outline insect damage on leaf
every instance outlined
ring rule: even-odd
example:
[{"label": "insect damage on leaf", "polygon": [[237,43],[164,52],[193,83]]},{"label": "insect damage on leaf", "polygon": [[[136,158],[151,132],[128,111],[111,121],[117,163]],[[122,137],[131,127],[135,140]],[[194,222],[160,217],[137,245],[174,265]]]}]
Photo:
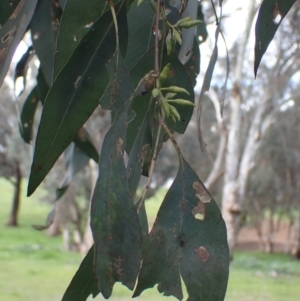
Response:
[{"label": "insect damage on leaf", "polygon": [[203,203],[209,203],[211,201],[211,197],[208,194],[206,190],[203,185],[199,182],[195,181],[194,183],[193,181],[193,186],[192,186],[195,191],[196,191],[196,195],[199,200]]},{"label": "insect damage on leaf", "polygon": [[195,247],[194,252],[196,256],[204,262],[206,262],[210,259],[210,255],[207,251],[205,247],[201,246],[202,247],[196,248]]},{"label": "insect damage on leaf", "polygon": [[122,146],[124,143],[123,139],[119,138],[117,141],[117,149],[118,155],[123,156],[123,151]]},{"label": "insect damage on leaf", "polygon": [[192,209],[192,213],[195,218],[199,220],[204,220],[205,218],[205,214],[206,208],[204,203],[200,201],[198,201],[197,206]]}]

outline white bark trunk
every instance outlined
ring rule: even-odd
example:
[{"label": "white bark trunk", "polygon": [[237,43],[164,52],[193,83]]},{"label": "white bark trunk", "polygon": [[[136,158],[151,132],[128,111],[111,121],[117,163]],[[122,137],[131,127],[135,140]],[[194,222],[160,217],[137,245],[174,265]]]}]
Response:
[{"label": "white bark trunk", "polygon": [[241,126],[241,111],[242,95],[240,89],[240,84],[242,76],[243,64],[245,55],[245,51],[248,41],[251,28],[256,11],[255,4],[255,0],[250,0],[249,5],[246,26],[241,43],[240,43],[237,56],[237,62],[233,72],[234,76],[234,86],[232,92],[232,99],[230,100],[231,108],[231,114],[226,156],[225,167],[224,184],[222,198],[222,212],[227,228],[227,236],[230,254],[232,255],[233,249],[235,245],[239,228],[240,219],[242,207],[243,195],[246,185],[243,181],[247,181],[247,171],[240,176],[240,140],[241,136],[240,132]]}]

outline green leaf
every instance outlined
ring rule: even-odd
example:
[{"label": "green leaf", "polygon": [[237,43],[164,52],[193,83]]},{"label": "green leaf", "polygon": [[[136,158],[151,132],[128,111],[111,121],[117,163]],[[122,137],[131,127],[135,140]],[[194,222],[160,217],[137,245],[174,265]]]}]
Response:
[{"label": "green leaf", "polygon": [[60,199],[68,189],[69,185],[76,174],[84,168],[88,163],[90,158],[86,154],[73,143],[71,143],[65,151],[64,153],[64,157],[66,168],[66,174],[62,183],[61,187],[56,190],[56,200]]},{"label": "green leaf", "polygon": [[181,283],[182,277],[189,295],[188,301],[223,301],[225,294],[228,280],[229,258],[225,225],[218,207],[187,162],[183,160],[180,165],[177,175],[160,208],[154,225],[149,235],[147,248],[133,297],[139,296],[144,290],[158,284],[158,291],[167,296],[173,296],[180,300],[183,298]]},{"label": "green leaf", "polygon": [[[48,173],[60,155],[70,143],[75,135],[96,108],[109,82],[108,75],[105,65],[115,51],[116,45],[115,31],[112,16],[110,10],[99,19],[94,24],[92,29],[81,42],[76,49],[66,65],[57,77],[48,94],[45,102],[37,135],[35,150],[28,187],[28,195],[31,195]],[[126,13],[123,0],[115,6],[116,13],[120,22],[120,26],[126,22]]]},{"label": "green leaf", "polygon": [[[62,10],[64,10],[66,3],[69,1],[67,0],[58,0],[59,3]],[[70,0],[69,0],[70,3],[72,1]]]},{"label": "green leaf", "polygon": [[142,173],[144,162],[150,150],[152,143],[152,137],[150,128],[149,123],[149,115],[146,115],[142,123],[130,152],[127,165],[127,175],[129,188],[131,197],[135,204],[135,196]]},{"label": "green leaf", "polygon": [[83,127],[79,129],[73,140],[74,143],[75,141],[76,146],[90,158],[94,160],[97,164],[99,161],[99,154],[97,150],[92,142],[92,140],[86,128]]},{"label": "green leaf", "polygon": [[274,36],[277,30],[283,19],[296,1],[297,0],[264,0],[259,10],[257,21],[256,20],[255,33],[256,38],[255,45],[255,54],[254,71],[256,77],[257,71],[262,58]]},{"label": "green leaf", "polygon": [[32,139],[33,125],[35,112],[38,105],[37,87],[35,87],[28,96],[24,103],[21,113],[20,118],[20,133],[23,139],[26,143],[30,143]]},{"label": "green leaf", "polygon": [[206,24],[204,16],[202,9],[202,5],[199,1],[198,5],[197,18],[198,19],[202,21],[202,22],[197,25],[196,34],[196,35],[198,39],[197,44],[201,44],[206,41],[206,40],[208,36],[207,27],[206,29]]},{"label": "green leaf", "polygon": [[33,45],[36,53],[40,61],[42,70],[48,86],[51,86],[53,79],[54,60],[56,39],[61,10],[54,7],[53,2],[48,0],[40,0],[38,3],[30,25],[32,40]]},{"label": "green leaf", "polygon": [[40,100],[42,104],[43,105],[44,105],[49,89],[49,87],[46,81],[42,71],[40,67],[38,72],[37,79],[37,85],[38,95]]},{"label": "green leaf", "polygon": [[[124,159],[124,150],[126,143],[126,126],[128,119],[128,112],[133,90],[128,73],[127,76],[123,76],[121,80],[116,82],[116,88],[114,92],[115,103],[120,103],[121,99],[127,100],[126,104],[119,110],[110,129],[104,138],[99,165],[99,174],[92,199],[91,210],[91,227],[95,244],[95,273],[99,289],[105,298],[109,298],[111,294],[115,282],[119,281],[132,290],[140,268],[142,241],[141,233],[138,216],[130,195]],[[118,70],[125,68],[121,58],[119,56],[119,65],[115,65],[115,69]],[[126,75],[125,70],[116,72],[122,72]],[[117,63],[115,58],[111,61]]]},{"label": "green leaf", "polygon": [[[128,15],[128,29],[129,33],[128,40],[128,48],[125,60],[125,63],[129,70],[134,66],[137,61],[151,49],[154,44],[154,36],[152,31],[152,27],[155,15],[155,12],[151,8],[148,1],[145,1],[138,6],[135,4],[131,6]],[[152,70],[153,66],[149,70],[143,69],[144,73],[145,72]]]},{"label": "green leaf", "polygon": [[17,6],[19,4],[20,0],[15,0],[17,1],[0,1],[0,28],[3,27],[3,26],[11,15]]},{"label": "green leaf", "polygon": [[71,56],[75,49],[80,43],[82,39],[85,35],[92,27],[92,26],[103,13],[109,9],[107,1],[91,0],[87,1],[77,0],[68,0],[64,7],[64,12],[60,22],[59,31],[57,39],[57,53],[55,58],[54,77],[55,78],[63,67],[67,62]]},{"label": "green leaf", "polygon": [[19,43],[22,38],[31,19],[37,2],[37,0],[27,1],[21,0],[15,8],[13,12],[2,28],[0,26],[0,86],[1,86],[9,68],[12,58]]},{"label": "green leaf", "polygon": [[85,301],[91,293],[94,299],[99,293],[99,291],[97,284],[94,274],[93,264],[94,258],[94,245],[93,245],[83,260],[80,266],[68,287],[61,301]]},{"label": "green leaf", "polygon": [[[147,239],[149,231],[147,215],[145,206],[145,202],[143,201],[142,205],[139,211],[138,212],[139,222],[141,230],[142,235],[143,249],[143,254],[146,248],[147,240]],[[141,197],[135,205],[136,209],[138,210],[140,203],[142,200],[142,198]]]}]

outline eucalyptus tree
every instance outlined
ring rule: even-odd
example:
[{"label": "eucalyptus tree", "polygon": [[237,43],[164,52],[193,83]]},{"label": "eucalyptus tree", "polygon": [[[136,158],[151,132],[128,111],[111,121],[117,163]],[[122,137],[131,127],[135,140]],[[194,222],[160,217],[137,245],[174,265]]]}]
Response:
[{"label": "eucalyptus tree", "polygon": [[[0,83],[2,83],[17,45],[27,30],[31,32],[34,51],[41,62],[36,87],[26,101],[24,107],[32,109],[21,114],[21,133],[31,133],[32,127],[28,121],[33,119],[36,106],[30,106],[33,98],[40,98],[43,108],[35,141],[34,152],[27,191],[29,197],[42,182],[62,153],[73,143],[87,157],[99,163],[99,172],[91,203],[90,223],[94,242],[63,296],[63,300],[85,300],[91,293],[94,297],[101,292],[106,299],[111,296],[115,282],[120,282],[134,292],[132,297],[137,297],[146,289],[158,284],[158,291],[167,296],[172,295],[181,300],[183,295],[181,278],[186,287],[190,300],[223,300],[227,288],[229,257],[225,225],[218,207],[193,169],[184,158],[173,135],[174,131],[183,134],[191,118],[194,106],[194,87],[199,69],[199,53],[198,40],[204,40],[205,24],[196,18],[202,15],[198,0],[167,1],[97,0],[84,1],[78,0],[31,0],[1,1],[0,18]],[[144,203],[147,190],[150,185],[157,157],[165,140],[170,140],[177,153],[178,167],[177,174],[162,203],[152,230],[148,233]],[[110,110],[112,123],[105,137],[99,155],[83,125],[99,105],[104,109]],[[285,15],[285,1],[267,1],[258,20],[264,34],[259,43],[258,58],[263,55],[278,26],[266,26],[266,21],[273,12],[275,4],[280,14]],[[217,49],[215,47],[204,82],[201,98],[209,87],[212,73],[217,57]],[[147,176],[148,180],[141,197],[136,199],[136,191],[142,174]],[[217,18],[216,41],[221,32],[221,19]],[[74,170],[79,168],[76,161],[70,157]],[[124,162],[124,153],[128,154],[128,163]],[[218,3],[220,9],[224,1]]]}]

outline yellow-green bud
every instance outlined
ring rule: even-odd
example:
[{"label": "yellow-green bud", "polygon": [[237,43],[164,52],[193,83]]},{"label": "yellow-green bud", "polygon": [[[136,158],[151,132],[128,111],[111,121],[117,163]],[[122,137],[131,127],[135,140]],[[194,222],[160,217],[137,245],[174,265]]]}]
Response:
[{"label": "yellow-green bud", "polygon": [[170,99],[166,100],[170,103],[175,104],[186,106],[194,106],[195,108],[195,104],[192,102],[188,100],[182,99]]},{"label": "yellow-green bud", "polygon": [[165,96],[165,98],[168,99],[166,100],[171,99],[175,96],[176,96],[176,93],[167,93]]},{"label": "yellow-green bud", "polygon": [[188,17],[183,18],[178,21],[174,26],[180,26],[181,24],[181,23],[192,20],[192,17],[188,16]]},{"label": "yellow-green bud", "polygon": [[173,32],[175,40],[179,43],[178,44],[182,45],[181,44],[182,42],[181,33],[180,35],[179,31],[175,30]]},{"label": "yellow-green bud", "polygon": [[189,20],[191,21],[186,21],[181,23],[180,26],[181,28],[185,28],[187,29],[192,27],[200,23],[202,23],[202,21],[198,20]]},{"label": "yellow-green bud", "polygon": [[175,124],[176,122],[176,117],[175,119],[174,115],[170,115],[170,117]]},{"label": "yellow-green bud", "polygon": [[160,78],[159,78],[161,83],[167,79],[168,78],[168,74],[170,69],[170,63],[168,63],[163,69],[160,74]]},{"label": "yellow-green bud", "polygon": [[173,49],[173,44],[171,32],[170,30],[166,38],[166,40],[167,54],[170,55],[172,53]]},{"label": "yellow-green bud", "polygon": [[[151,0],[150,3],[150,5],[153,10],[153,11],[157,12],[156,11],[157,2],[153,0]],[[144,0],[139,0],[138,3],[138,5],[142,3]]]},{"label": "yellow-green bud", "polygon": [[169,106],[169,110],[171,114],[172,115],[176,118],[177,118],[178,121],[180,121],[180,116],[177,110],[174,106],[170,105],[167,106]]},{"label": "yellow-green bud", "polygon": [[169,118],[170,114],[170,107],[166,100],[164,99],[162,99],[160,103],[162,108],[164,112],[166,117]]},{"label": "yellow-green bud", "polygon": [[185,89],[181,87],[175,86],[168,86],[170,87],[165,87],[160,89],[162,90],[175,93],[185,93],[189,95],[190,95],[188,91]]},{"label": "yellow-green bud", "polygon": [[152,90],[152,97],[155,98],[162,93],[161,92],[159,89],[155,88]]}]

